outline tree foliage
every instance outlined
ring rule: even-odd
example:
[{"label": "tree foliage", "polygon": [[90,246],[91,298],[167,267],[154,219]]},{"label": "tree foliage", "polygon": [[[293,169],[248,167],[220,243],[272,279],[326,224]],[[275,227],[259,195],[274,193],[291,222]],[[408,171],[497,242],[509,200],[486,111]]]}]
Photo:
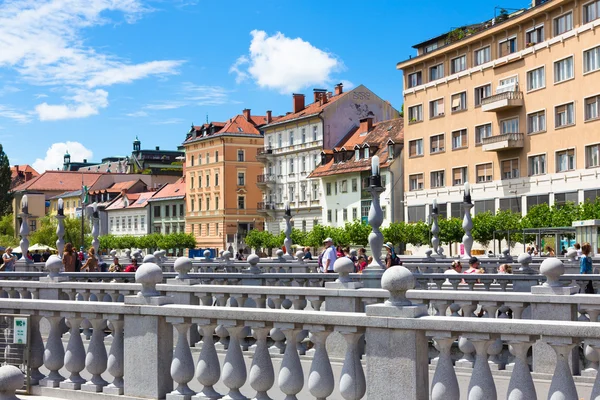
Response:
[{"label": "tree foliage", "polygon": [[0,143],[0,217],[10,213],[12,206],[12,200],[13,196],[11,190],[12,176],[10,168],[10,163],[8,157],[4,151],[2,146]]},{"label": "tree foliage", "polygon": [[[29,240],[32,245],[37,243],[50,246],[55,248],[58,239],[57,232],[57,221],[55,217],[51,216],[46,216],[39,219],[37,225],[37,229],[29,235]],[[88,249],[91,245],[92,239],[90,235],[91,230],[89,224],[84,224],[84,244],[81,243],[81,220],[76,218],[67,217],[63,220],[65,230],[64,239],[65,243],[71,243],[76,247],[84,245],[83,246]]]}]

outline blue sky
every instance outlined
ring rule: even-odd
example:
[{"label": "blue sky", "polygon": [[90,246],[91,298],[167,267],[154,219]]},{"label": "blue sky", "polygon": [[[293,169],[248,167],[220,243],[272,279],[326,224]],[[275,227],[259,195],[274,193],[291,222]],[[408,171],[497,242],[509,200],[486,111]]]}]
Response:
[{"label": "blue sky", "polygon": [[[31,164],[40,170],[59,167],[67,147],[74,161],[84,159],[99,160],[103,157],[129,154],[136,134],[141,139],[143,148],[174,149],[182,140],[191,123],[199,124],[207,120],[222,121],[248,107],[255,114],[262,114],[269,109],[278,115],[290,110],[292,91],[310,94],[315,87],[332,89],[334,84],[344,81],[346,89],[362,83],[399,109],[402,102],[402,77],[394,64],[415,54],[412,45],[460,25],[477,22],[494,16],[495,2],[467,0],[460,3],[448,1],[319,1],[155,0],[0,0],[0,141],[13,164]],[[501,6],[515,8],[528,6],[527,0],[506,0]]]}]

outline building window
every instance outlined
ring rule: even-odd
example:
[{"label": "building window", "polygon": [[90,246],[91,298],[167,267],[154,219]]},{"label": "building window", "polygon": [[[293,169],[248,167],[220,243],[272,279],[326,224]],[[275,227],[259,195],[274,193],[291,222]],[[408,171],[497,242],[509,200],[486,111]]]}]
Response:
[{"label": "building window", "polygon": [[519,160],[517,158],[513,159],[505,160],[501,161],[501,168],[502,174],[501,179],[514,179],[520,177],[519,170]]},{"label": "building window", "polygon": [[194,176],[192,175],[189,177],[191,178],[190,181],[190,189],[194,189]]},{"label": "building window", "polygon": [[127,224],[128,230],[130,230],[131,232],[132,226],[132,217],[128,217],[127,220]]},{"label": "building window", "polygon": [[600,46],[583,52],[584,58],[584,73],[587,73],[599,70],[600,68]]},{"label": "building window", "polygon": [[572,203],[576,205],[579,203],[578,198],[578,191],[573,191],[575,192],[557,193],[554,196],[554,206],[559,207],[563,206],[568,203]]},{"label": "building window", "polygon": [[343,218],[342,218],[345,223],[348,219],[348,210],[344,208],[343,211]]},{"label": "building window", "polygon": [[283,147],[282,140],[282,135],[280,132],[278,135],[278,147],[281,148]]},{"label": "building window", "polygon": [[501,121],[501,134],[516,133],[520,132],[519,131],[519,119],[519,117],[515,118],[508,119]]},{"label": "building window", "polygon": [[172,216],[175,217],[176,217],[177,213],[177,207],[176,205],[172,205]]},{"label": "building window", "polygon": [[600,167],[600,144],[590,145],[585,147],[586,168],[593,168]]},{"label": "building window", "polygon": [[500,199],[499,206],[499,211],[502,210],[506,210],[510,211],[514,213],[521,214],[521,202],[519,198],[502,198],[504,199]]},{"label": "building window", "polygon": [[207,174],[206,177],[206,187],[210,187],[210,175]]},{"label": "building window", "polygon": [[492,173],[493,164],[491,163],[488,163],[484,164],[476,165],[476,182],[479,183],[488,182],[492,181],[493,177],[493,171]]},{"label": "building window", "polygon": [[219,197],[216,196],[215,199],[215,210],[218,210],[219,208]]},{"label": "building window", "polygon": [[239,149],[237,153],[237,161],[240,162],[244,162],[245,160],[245,155],[244,150]]},{"label": "building window", "polygon": [[[190,211],[195,211],[195,199],[191,198],[193,199],[190,199]],[[200,197],[199,202],[200,206],[202,201],[202,200]],[[200,209],[201,211],[201,208]]]},{"label": "building window", "polygon": [[170,217],[170,209],[168,205],[166,205],[165,208],[165,217]]},{"label": "building window", "polygon": [[210,157],[209,153],[206,153],[206,163],[207,165],[210,161]]},{"label": "building window", "polygon": [[238,209],[245,209],[245,196],[238,196]]},{"label": "building window", "polygon": [[574,117],[574,103],[569,103],[559,106],[555,107],[555,128],[566,127],[564,126],[574,125],[575,122]]},{"label": "building window", "polygon": [[332,210],[327,210],[327,220],[330,224],[332,221]]},{"label": "building window", "polygon": [[527,72],[527,90],[530,91],[540,89],[545,87],[545,67],[543,66]]},{"label": "building window", "polygon": [[[198,198],[198,210],[201,211],[202,211],[202,198]],[[194,204],[194,202],[193,204],[194,200],[192,198],[192,208]],[[193,212],[193,209],[192,210]]]},{"label": "building window", "polygon": [[438,48],[438,43],[436,42],[433,43],[423,48],[423,52],[426,53],[432,52]]},{"label": "building window", "polygon": [[455,58],[450,61],[451,70],[451,74],[454,74],[465,70],[467,66],[466,59],[466,55],[462,55],[462,56]]},{"label": "building window", "polygon": [[300,187],[301,189],[301,201],[303,201],[303,202],[307,200],[307,187],[306,183],[301,183]]},{"label": "building window", "polygon": [[194,157],[192,154],[190,157],[190,165],[193,166],[194,166]]},{"label": "building window", "polygon": [[574,76],[573,56],[554,62],[554,82],[559,83],[573,78]]},{"label": "building window", "polygon": [[484,125],[476,126],[475,129],[475,141],[476,145],[481,144],[483,139],[492,136],[492,125],[490,124],[486,124]]},{"label": "building window", "polygon": [[442,63],[429,68],[429,80],[432,81],[443,78],[444,76],[444,64]]},{"label": "building window", "polygon": [[219,162],[219,152],[217,151],[215,151],[215,162]]},{"label": "building window", "polygon": [[525,39],[526,45],[527,47],[540,43],[544,41],[544,25],[540,25],[536,27],[527,31],[526,30]]},{"label": "building window", "polygon": [[347,180],[342,180],[340,185],[340,189],[341,193],[346,193],[348,192],[347,183],[348,183]]},{"label": "building window", "polygon": [[562,172],[571,171],[575,169],[575,149],[568,149],[566,150],[556,152],[556,172]]},{"label": "building window", "polygon": [[452,95],[451,102],[451,109],[453,113],[456,112],[463,111],[467,109],[467,100],[466,102],[467,97],[466,92],[462,92],[454,95]]},{"label": "building window", "polygon": [[292,129],[289,133],[289,144],[290,146],[294,145],[294,132]]},{"label": "building window", "polygon": [[517,50],[517,39],[516,37],[513,37],[499,41],[499,57],[503,57],[510,54],[515,53]]},{"label": "building window", "polygon": [[184,216],[184,206],[185,205],[181,204],[179,206],[179,216],[182,217]]},{"label": "building window", "polygon": [[237,181],[238,179],[238,186],[244,186],[245,184],[245,173],[243,172],[238,172]]},{"label": "building window", "polygon": [[[198,187],[201,188],[202,186],[202,176],[198,176]],[[193,182],[193,178],[192,176],[192,180]]]},{"label": "building window", "polygon": [[441,188],[445,186],[445,171],[441,170],[443,171],[435,171],[431,172],[430,177],[431,178],[430,185],[431,188]]},{"label": "building window", "polygon": [[295,164],[293,159],[290,159],[289,162],[289,174],[293,174],[295,173],[294,170],[294,164]]},{"label": "building window", "polygon": [[491,59],[491,50],[490,46],[488,46],[481,49],[477,50],[474,51],[474,65],[477,66],[484,64],[490,61]]},{"label": "building window", "polygon": [[134,218],[134,230],[137,231],[138,229],[138,218],[136,215]]},{"label": "building window", "polygon": [[318,183],[313,183],[312,188],[312,198],[313,200],[317,200],[319,196],[318,195]]},{"label": "building window", "polygon": [[424,183],[423,174],[417,174],[413,175],[409,175],[409,191],[414,191],[423,190]]},{"label": "building window", "polygon": [[422,83],[422,75],[421,71],[417,71],[419,72],[412,73],[408,75],[407,86],[409,88],[410,88],[421,85]]},{"label": "building window", "polygon": [[533,156],[528,157],[529,172],[529,176],[541,175],[546,173],[546,154],[539,155]]},{"label": "building window", "polygon": [[584,120],[587,121],[598,119],[600,115],[600,96],[595,96],[585,99],[585,103]]},{"label": "building window", "polygon": [[453,168],[452,171],[453,179],[452,184],[455,186],[462,185],[468,180],[467,171],[467,167],[460,167],[456,168]]},{"label": "building window", "polygon": [[430,138],[430,153],[433,154],[443,152],[445,151],[445,141],[444,134],[438,134],[440,135],[435,135],[431,137]]},{"label": "building window", "polygon": [[527,203],[527,209],[528,213],[530,211],[532,207],[542,204],[549,204],[549,195],[545,194],[547,195],[540,195],[528,196],[526,201]]},{"label": "building window", "polygon": [[491,96],[491,83],[486,85],[474,88],[474,93],[475,105],[476,107],[481,106],[481,103],[484,98]]},{"label": "building window", "polygon": [[573,27],[573,23],[572,12],[568,13],[554,19],[554,36],[556,36],[571,30]]},{"label": "building window", "polygon": [[593,2],[583,5],[583,17],[584,23],[588,23],[599,18],[600,16],[600,1],[593,1]]},{"label": "building window", "polygon": [[154,231],[155,233],[159,233],[160,235],[161,231],[161,226],[159,225],[155,225],[154,227]]},{"label": "building window", "polygon": [[313,141],[317,141],[318,135],[318,128],[317,126],[313,126]]},{"label": "building window", "polygon": [[504,93],[509,92],[513,92],[517,91],[518,85],[518,76],[511,76],[511,77],[499,80],[499,85],[496,89],[496,94]]},{"label": "building window", "polygon": [[464,214],[463,213],[463,209],[462,204],[464,203],[451,203],[450,208],[450,214],[451,218],[463,218]]},{"label": "building window", "polygon": [[546,114],[545,110],[536,112],[527,115],[527,130],[528,134],[532,134],[546,131]]},{"label": "building window", "polygon": [[156,218],[160,218],[161,216],[161,207],[159,206],[154,206],[154,217]]},{"label": "building window", "polygon": [[369,147],[365,147],[363,150],[363,157],[367,159],[370,157],[370,151]]},{"label": "building window", "polygon": [[301,161],[301,171],[302,173],[306,173],[307,168],[306,167],[306,157],[304,156],[302,156]]},{"label": "building window", "polygon": [[409,142],[409,157],[413,157],[422,156],[423,154],[423,139],[417,139]]},{"label": "building window", "polygon": [[352,220],[357,220],[358,218],[358,210],[355,206],[353,209],[352,207]]},{"label": "building window", "polygon": [[423,120],[422,105],[414,105],[416,106],[409,107],[408,110],[409,123],[411,123],[418,122]]},{"label": "building window", "polygon": [[425,221],[425,216],[426,206],[422,205],[418,206],[408,206],[407,208],[408,218],[408,222],[411,223],[422,221]]},{"label": "building window", "polygon": [[358,161],[360,158],[360,149],[358,148],[356,148],[354,152],[355,152],[354,157],[355,161]]},{"label": "building window", "polygon": [[462,129],[457,131],[452,132],[452,146],[453,150],[457,149],[466,148],[468,144],[467,141],[467,131],[466,129]]},{"label": "building window", "polygon": [[474,204],[474,211],[475,215],[488,212],[492,214],[495,214],[495,200],[493,199],[486,199],[488,200],[475,201]]},{"label": "building window", "polygon": [[429,102],[430,118],[435,118],[440,117],[444,115],[444,99],[442,98],[440,99],[434,100]]},{"label": "building window", "polygon": [[289,197],[289,201],[292,202],[296,201],[295,200],[295,184],[290,184],[288,188]]},{"label": "building window", "polygon": [[307,129],[303,128],[301,130],[301,143],[306,143],[306,130]]}]

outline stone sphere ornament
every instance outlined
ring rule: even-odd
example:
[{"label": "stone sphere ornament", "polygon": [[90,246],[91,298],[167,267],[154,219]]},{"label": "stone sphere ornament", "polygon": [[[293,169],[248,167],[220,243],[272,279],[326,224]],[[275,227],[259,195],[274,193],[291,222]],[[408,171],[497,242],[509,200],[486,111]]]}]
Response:
[{"label": "stone sphere ornament", "polygon": [[550,287],[559,287],[563,286],[559,281],[560,276],[564,274],[565,268],[563,262],[556,258],[548,258],[541,263],[540,268],[540,273],[546,276],[547,279],[543,286]]},{"label": "stone sphere ornament", "polygon": [[63,267],[63,263],[61,258],[60,258],[56,255],[51,255],[48,259],[45,264],[45,267],[48,272],[50,277],[57,277],[62,269]]},{"label": "stone sphere ornament", "polygon": [[174,265],[174,269],[178,274],[177,279],[190,279],[189,273],[193,267],[191,259],[187,257],[180,257],[175,260]]},{"label": "stone sphere ornament", "polygon": [[412,305],[412,302],[406,298],[406,291],[415,288],[415,279],[412,273],[406,267],[400,266],[394,266],[387,269],[383,274],[381,280],[381,287],[390,292],[390,298],[384,304],[398,306],[408,306]]},{"label": "stone sphere ornament", "polygon": [[15,394],[16,390],[21,389],[24,383],[25,377],[19,368],[11,365],[7,365],[0,367],[0,399],[7,400],[20,400]]},{"label": "stone sphere ornament", "polygon": [[149,254],[143,257],[143,263],[157,263],[157,259],[153,254]]},{"label": "stone sphere ornament", "polygon": [[[355,267],[353,261],[347,257],[342,257],[337,259],[334,263],[334,271],[340,275],[336,281],[337,282],[346,283],[351,281],[349,274],[354,272]],[[382,281],[383,283],[383,276]],[[385,272],[384,275],[385,277]]]},{"label": "stone sphere ornament", "polygon": [[160,294],[156,289],[156,285],[163,282],[163,273],[161,268],[157,264],[153,263],[143,263],[137,270],[135,274],[135,279],[136,283],[140,283],[142,286],[142,290],[138,292],[138,296],[148,297],[155,296],[160,296]]}]

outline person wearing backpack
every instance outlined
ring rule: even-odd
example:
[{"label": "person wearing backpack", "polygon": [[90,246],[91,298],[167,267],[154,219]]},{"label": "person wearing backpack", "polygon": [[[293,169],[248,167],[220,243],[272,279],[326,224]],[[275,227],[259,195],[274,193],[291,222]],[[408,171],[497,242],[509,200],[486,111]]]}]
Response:
[{"label": "person wearing backpack", "polygon": [[[582,255],[580,258],[580,274],[593,274],[592,259],[591,254],[590,256],[591,251],[591,247],[590,243],[584,243],[581,247]],[[585,294],[593,294],[595,293],[592,280],[590,280],[585,288]]]},{"label": "person wearing backpack", "polygon": [[398,265],[402,265],[400,259],[395,252],[394,248],[392,244],[392,243],[389,242],[384,244],[385,249],[386,248],[387,252],[385,264],[386,264],[386,268],[390,268],[392,266]]}]

